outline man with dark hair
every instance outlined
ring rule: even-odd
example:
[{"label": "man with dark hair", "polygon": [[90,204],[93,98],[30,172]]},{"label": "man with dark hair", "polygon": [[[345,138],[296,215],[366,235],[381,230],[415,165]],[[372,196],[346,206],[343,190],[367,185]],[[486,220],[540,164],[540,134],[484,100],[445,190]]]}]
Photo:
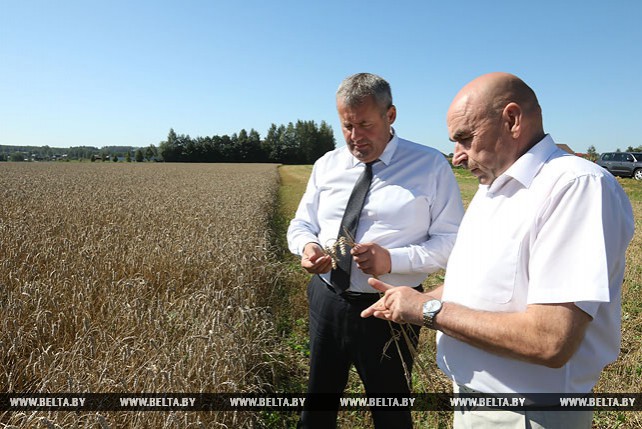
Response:
[{"label": "man with dark hair", "polygon": [[[418,289],[428,274],[444,268],[453,245],[463,209],[458,187],[450,167],[442,154],[434,149],[399,138],[392,127],[397,111],[393,103],[389,84],[379,76],[363,73],[348,77],[339,87],[335,98],[346,146],[327,153],[315,163],[306,191],[288,231],[288,240],[291,251],[301,256],[301,266],[314,275],[308,286],[310,321],[310,361],[309,394],[342,394],[347,382],[350,366],[354,364],[363,382],[367,394],[408,394],[413,357],[399,325],[376,319],[361,319],[360,312],[379,299],[378,292],[367,284],[368,277],[375,276],[391,284],[412,284]],[[372,410],[376,428],[410,428],[412,424],[408,409],[398,412]],[[337,409],[325,412],[302,412],[300,427],[330,428],[336,426]],[[414,348],[420,329],[415,327],[406,333]],[[334,259],[324,248],[339,243]]]}]

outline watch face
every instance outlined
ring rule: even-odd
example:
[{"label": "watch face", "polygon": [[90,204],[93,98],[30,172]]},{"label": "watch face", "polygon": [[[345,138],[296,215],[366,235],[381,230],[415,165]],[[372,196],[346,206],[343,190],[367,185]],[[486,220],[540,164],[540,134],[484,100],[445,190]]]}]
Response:
[{"label": "watch face", "polygon": [[441,302],[433,299],[425,303],[424,310],[428,312],[433,312],[439,310],[441,307]]}]

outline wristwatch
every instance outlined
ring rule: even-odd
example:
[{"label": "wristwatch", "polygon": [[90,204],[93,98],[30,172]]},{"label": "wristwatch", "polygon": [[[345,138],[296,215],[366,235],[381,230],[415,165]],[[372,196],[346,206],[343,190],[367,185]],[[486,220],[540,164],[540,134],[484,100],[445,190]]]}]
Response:
[{"label": "wristwatch", "polygon": [[439,313],[442,308],[442,302],[436,299],[431,299],[423,304],[423,325],[431,329],[435,329],[434,324],[434,320],[435,316]]}]

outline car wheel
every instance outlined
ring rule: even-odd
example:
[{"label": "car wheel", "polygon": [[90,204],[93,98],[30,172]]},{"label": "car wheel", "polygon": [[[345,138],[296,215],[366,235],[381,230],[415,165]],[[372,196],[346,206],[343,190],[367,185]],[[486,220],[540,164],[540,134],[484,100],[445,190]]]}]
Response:
[{"label": "car wheel", "polygon": [[637,180],[642,180],[642,168],[640,169],[636,169],[633,175],[633,177]]}]

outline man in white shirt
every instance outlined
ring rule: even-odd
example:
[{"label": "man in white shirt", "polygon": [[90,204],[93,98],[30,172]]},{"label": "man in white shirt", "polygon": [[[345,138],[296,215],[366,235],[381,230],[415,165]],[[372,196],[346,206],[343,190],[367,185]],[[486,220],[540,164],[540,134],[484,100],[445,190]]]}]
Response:
[{"label": "man in white shirt", "polygon": [[[626,249],[633,235],[634,223],[630,201],[614,177],[595,164],[560,150],[543,130],[541,110],[534,92],[520,78],[504,73],[491,73],[475,79],[459,92],[448,111],[447,121],[451,140],[455,142],[454,164],[468,168],[481,183],[464,217],[448,266],[444,285],[424,295],[408,288],[392,288],[373,279],[370,284],[387,293],[381,300],[363,313],[391,320],[429,326],[437,330],[437,362],[441,369],[453,379],[455,391],[471,393],[589,393],[597,382],[603,367],[617,358],[620,342],[621,285],[623,280]],[[592,412],[553,411],[455,411],[455,428],[591,428]]]},{"label": "man in white shirt", "polygon": [[[288,241],[291,252],[302,256],[301,266],[314,275],[308,287],[310,322],[310,363],[309,394],[341,394],[346,386],[350,366],[354,363],[368,394],[409,393],[409,375],[413,358],[403,337],[394,345],[390,328],[399,331],[399,325],[380,320],[360,318],[360,312],[379,299],[379,293],[366,283],[371,276],[376,276],[393,285],[409,284],[419,288],[427,274],[445,268],[463,212],[459,190],[450,166],[441,153],[431,148],[399,138],[392,127],[396,117],[389,84],[379,76],[363,73],[346,78],[337,91],[337,106],[346,146],[327,153],[315,163],[307,188],[288,230]],[[349,281],[342,287],[335,281],[332,257],[323,248],[336,242],[353,187],[366,168],[372,168],[372,178],[353,239],[356,244],[350,251],[352,257],[348,262]],[[399,412],[372,411],[376,428],[411,428],[410,410]],[[325,428],[336,427],[337,410],[322,412],[303,412],[298,426]],[[416,327],[407,333],[415,344],[420,330]]]}]

